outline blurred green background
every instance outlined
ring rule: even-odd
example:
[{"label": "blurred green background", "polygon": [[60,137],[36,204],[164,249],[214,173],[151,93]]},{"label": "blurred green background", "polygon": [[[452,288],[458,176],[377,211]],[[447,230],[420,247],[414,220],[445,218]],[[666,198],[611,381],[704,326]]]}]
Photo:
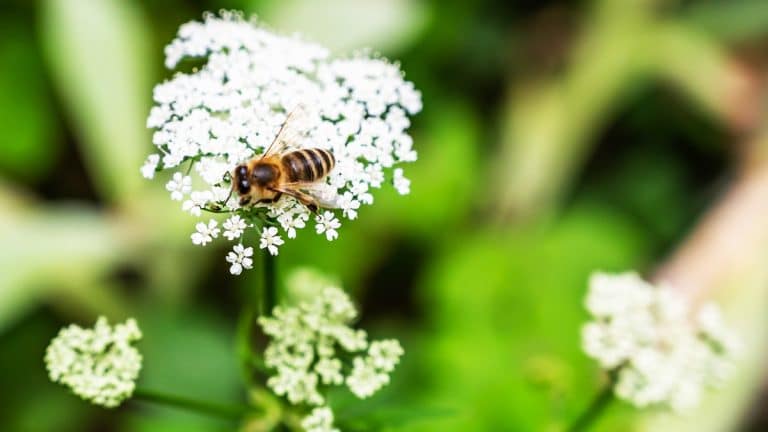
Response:
[{"label": "blurred green background", "polygon": [[[636,269],[652,276],[660,267],[673,279],[706,281],[691,290],[720,300],[749,346],[736,378],[724,391],[708,396],[699,412],[681,420],[615,403],[597,427],[602,430],[765,430],[768,426],[764,391],[768,294],[768,190],[764,119],[768,38],[768,1],[600,0],[595,1],[213,0],[3,0],[0,4],[0,342],[0,431],[186,431],[231,430],[233,425],[182,412],[129,403],[112,412],[91,406],[48,381],[42,360],[45,347],[61,326],[71,322],[90,324],[99,313],[116,320],[135,315],[146,335],[140,344],[145,361],[139,385],[211,400],[240,401],[246,398],[234,349],[240,293],[261,278],[258,268],[239,278],[230,277],[221,247],[194,248],[188,238],[195,222],[167,198],[163,180],[145,182],[137,171],[152,144],[145,125],[153,85],[171,76],[162,66],[164,48],[180,24],[224,7],[256,14],[274,30],[303,33],[341,54],[367,46],[398,62],[423,94],[424,110],[413,121],[412,132],[420,160],[405,167],[413,193],[402,198],[389,189],[377,191],[374,204],[342,228],[339,240],[331,244],[308,231],[281,248],[278,271],[283,278],[295,267],[313,267],[340,280],[361,304],[364,326],[373,334],[400,337],[407,354],[388,389],[367,402],[387,430],[432,431],[557,431],[584,408],[603,382],[598,368],[580,352],[580,327],[587,317],[581,305],[590,271]],[[689,233],[711,229],[730,241],[727,251],[711,241],[690,242]],[[701,256],[727,257],[708,266]],[[681,260],[667,261],[684,244]],[[407,415],[410,409],[435,415]]]}]

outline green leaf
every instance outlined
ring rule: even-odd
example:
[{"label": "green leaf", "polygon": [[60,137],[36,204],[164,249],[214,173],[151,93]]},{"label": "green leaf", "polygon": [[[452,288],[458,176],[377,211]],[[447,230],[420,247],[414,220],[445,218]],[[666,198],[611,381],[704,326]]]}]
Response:
[{"label": "green leaf", "polygon": [[316,41],[341,52],[366,48],[372,48],[385,51],[397,49],[410,43],[425,26],[429,11],[425,3],[402,0],[334,0],[319,2],[312,0],[286,0],[277,2],[271,2],[255,9],[258,13],[270,26],[282,31],[292,33],[297,31]]},{"label": "green leaf", "polygon": [[[139,345],[144,361],[137,387],[164,393],[182,395],[187,398],[196,399],[224,404],[233,403],[241,404],[242,390],[237,359],[233,354],[235,336],[232,323],[203,309],[183,308],[169,311],[167,306],[144,309],[137,317],[144,335]],[[127,418],[127,430],[147,432],[151,431],[182,430],[200,431],[207,430],[232,430],[233,426],[229,421],[200,415],[196,413],[158,405],[141,404],[142,414]]]},{"label": "green leaf", "polygon": [[62,303],[76,303],[82,308],[112,315],[121,315],[125,307],[110,290],[103,285],[102,279],[107,269],[120,259],[122,250],[119,233],[107,221],[91,211],[76,207],[66,207],[48,208],[43,211],[22,208],[5,197],[0,199],[0,236],[6,246],[0,250],[0,271],[4,276],[0,280],[0,329],[10,324],[38,302],[53,292],[58,293],[53,299]]},{"label": "green leaf", "polygon": [[41,27],[45,52],[55,84],[65,103],[75,128],[82,155],[97,191],[107,202],[123,201],[137,194],[142,186],[142,179],[138,172],[149,146],[149,134],[145,128],[145,120],[149,107],[151,63],[148,54],[148,36],[144,20],[136,3],[112,0],[94,2],[86,0],[46,0],[41,3]]}]

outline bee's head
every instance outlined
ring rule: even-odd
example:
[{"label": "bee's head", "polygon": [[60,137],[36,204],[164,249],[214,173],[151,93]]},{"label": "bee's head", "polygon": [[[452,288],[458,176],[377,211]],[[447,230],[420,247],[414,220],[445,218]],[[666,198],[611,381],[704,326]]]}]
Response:
[{"label": "bee's head", "polygon": [[278,171],[276,167],[270,164],[266,163],[257,163],[253,168],[251,175],[253,182],[262,187],[266,186],[274,181],[278,176]]},{"label": "bee's head", "polygon": [[247,165],[241,164],[236,167],[234,171],[234,183],[237,190],[239,194],[244,195],[249,193],[251,188],[251,184],[249,178]]}]

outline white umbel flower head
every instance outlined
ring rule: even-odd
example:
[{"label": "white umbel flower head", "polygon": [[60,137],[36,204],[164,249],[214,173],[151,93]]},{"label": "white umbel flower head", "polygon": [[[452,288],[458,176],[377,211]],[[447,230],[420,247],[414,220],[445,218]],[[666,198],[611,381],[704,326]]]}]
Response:
[{"label": "white umbel flower head", "polygon": [[[325,408],[326,399],[322,392],[326,387],[334,385],[346,385],[352,393],[361,398],[368,398],[390,381],[390,376],[403,353],[403,349],[396,340],[388,340],[369,342],[365,331],[353,329],[350,325],[357,317],[357,310],[348,295],[338,287],[328,285],[320,289],[319,295],[294,307],[276,306],[271,317],[259,317],[259,323],[270,341],[265,352],[265,364],[276,372],[266,383],[276,394],[286,397],[290,403],[306,405]],[[310,429],[315,430],[332,430],[332,413],[327,423],[320,422],[320,418],[327,419],[326,412],[315,410],[310,417],[314,419],[312,424],[322,425],[327,429]]]},{"label": "white umbel flower head", "polygon": [[84,329],[75,325],[71,325],[63,329],[59,333],[50,343],[46,351],[45,360],[50,379],[63,384],[70,388],[77,395],[95,404],[110,408],[118,406],[133,393],[143,359],[133,344],[142,337],[135,320],[131,319],[122,324],[110,326],[105,317],[99,317],[93,329]]},{"label": "white umbel flower head", "polygon": [[[316,232],[330,241],[338,238],[341,218],[354,219],[361,214],[363,205],[373,204],[372,190],[391,183],[402,194],[408,193],[410,185],[401,165],[418,159],[408,132],[410,117],[421,110],[421,96],[412,83],[405,80],[398,65],[364,51],[348,57],[332,57],[326,48],[293,36],[278,35],[236,13],[223,12],[218,15],[206,14],[202,22],[192,21],[181,26],[176,37],[165,49],[167,67],[174,70],[183,59],[203,60],[203,65],[190,72],[177,72],[171,79],[156,86],[153,93],[154,103],[146,123],[154,130],[153,141],[157,149],[140,169],[143,176],[151,179],[156,171],[168,171],[172,179],[166,184],[172,199],[182,201],[182,209],[197,217],[209,212],[240,216],[246,225],[261,230],[267,226],[277,226],[291,240],[304,227],[313,223]],[[236,166],[264,154],[289,116],[293,125],[297,117],[303,119],[292,134],[285,151],[313,148],[324,149],[333,155],[336,165],[324,179],[301,190],[317,198],[323,209],[315,219],[306,207],[286,193],[276,202],[240,204],[238,193],[232,186],[232,172]],[[234,230],[225,225],[224,237],[232,241],[243,235],[238,224]],[[195,235],[196,244],[205,245],[216,236]],[[290,115],[298,110],[305,114],[301,116]]]},{"label": "white umbel flower head", "polygon": [[696,315],[691,314],[690,307],[685,298],[664,286],[656,287],[644,281],[635,273],[616,274],[594,273],[591,278],[585,305],[594,318],[582,328],[582,343],[584,351],[616,376],[614,391],[617,396],[639,407],[665,405],[679,412],[697,406],[705,388],[720,386],[734,368],[734,358],[739,349],[739,338],[724,325],[718,306],[710,303],[701,307]]}]

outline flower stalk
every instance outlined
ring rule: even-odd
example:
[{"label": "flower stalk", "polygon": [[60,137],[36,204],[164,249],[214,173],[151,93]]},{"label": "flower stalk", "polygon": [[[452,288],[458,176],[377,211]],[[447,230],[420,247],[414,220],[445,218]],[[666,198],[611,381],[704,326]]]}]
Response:
[{"label": "flower stalk", "polygon": [[276,282],[276,257],[269,253],[263,253],[263,296],[261,308],[261,315],[269,315],[278,302],[278,296]]},{"label": "flower stalk", "polygon": [[254,348],[254,341],[253,334],[256,312],[260,315],[268,315],[278,302],[278,292],[276,280],[276,257],[266,252],[262,256],[262,268],[263,278],[260,286],[255,289],[247,289],[244,295],[245,305],[242,310],[238,322],[238,350],[243,372],[247,378],[247,382],[252,383],[255,371],[264,373],[268,371],[263,359],[259,356]]},{"label": "flower stalk", "polygon": [[589,405],[571,424],[566,430],[569,432],[579,432],[587,430],[593,425],[595,421],[599,419],[602,414],[614,399],[612,387],[613,383],[611,381],[597,393]]}]

